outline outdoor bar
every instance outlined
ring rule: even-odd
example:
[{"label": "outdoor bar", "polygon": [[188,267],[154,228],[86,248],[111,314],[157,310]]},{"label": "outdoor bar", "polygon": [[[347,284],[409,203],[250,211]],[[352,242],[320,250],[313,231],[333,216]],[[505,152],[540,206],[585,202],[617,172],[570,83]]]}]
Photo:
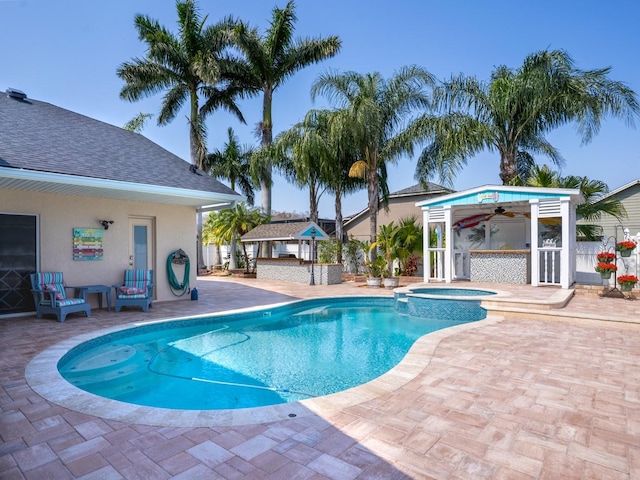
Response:
[{"label": "outdoor bar", "polygon": [[488,185],[437,197],[415,204],[423,210],[423,225],[432,233],[424,236],[424,282],[440,281],[448,283],[460,280],[511,284],[556,285],[567,288],[575,283],[576,271],[576,205],[584,199],[578,189],[544,188]]}]

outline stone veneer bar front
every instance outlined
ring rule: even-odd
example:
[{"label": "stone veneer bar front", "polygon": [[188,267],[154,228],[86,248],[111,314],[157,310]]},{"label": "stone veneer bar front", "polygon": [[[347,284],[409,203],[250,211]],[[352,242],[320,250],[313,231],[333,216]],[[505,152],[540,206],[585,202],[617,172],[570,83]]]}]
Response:
[{"label": "stone veneer bar front", "polygon": [[473,282],[482,282],[515,284],[525,284],[530,283],[530,250],[470,250],[470,280]]}]

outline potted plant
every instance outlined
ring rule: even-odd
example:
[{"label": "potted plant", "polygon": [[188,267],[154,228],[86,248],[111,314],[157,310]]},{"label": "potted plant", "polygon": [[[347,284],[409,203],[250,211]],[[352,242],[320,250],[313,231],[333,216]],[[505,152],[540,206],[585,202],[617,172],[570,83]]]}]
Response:
[{"label": "potted plant", "polygon": [[620,286],[621,291],[625,291],[627,292],[631,291],[638,282],[638,277],[634,275],[622,275],[617,278],[617,281]]},{"label": "potted plant", "polygon": [[375,242],[371,244],[371,249],[377,249],[383,256],[385,266],[382,274],[384,278],[385,287],[390,288],[394,288],[398,286],[399,277],[395,276],[394,263],[399,258],[400,244],[400,227],[395,225],[392,220],[389,224],[380,226]]},{"label": "potted plant", "polygon": [[597,262],[602,263],[610,263],[614,262],[616,256],[615,253],[611,252],[601,252],[597,254]]},{"label": "potted plant", "polygon": [[379,288],[381,285],[383,273],[386,266],[386,262],[384,258],[379,256],[371,260],[369,259],[365,261],[365,266],[367,270],[367,275],[366,280],[368,288]]},{"label": "potted plant", "polygon": [[613,272],[617,271],[616,265],[612,263],[598,262],[595,268],[596,272],[600,273],[602,279],[609,279]]},{"label": "potted plant", "polygon": [[616,243],[616,249],[620,254],[621,257],[629,257],[634,249],[635,249],[637,245],[635,241],[631,240],[627,240]]}]

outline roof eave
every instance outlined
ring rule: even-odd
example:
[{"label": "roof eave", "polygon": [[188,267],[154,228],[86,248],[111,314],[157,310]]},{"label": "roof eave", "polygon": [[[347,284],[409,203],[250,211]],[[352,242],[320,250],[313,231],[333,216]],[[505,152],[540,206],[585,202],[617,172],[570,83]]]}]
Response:
[{"label": "roof eave", "polygon": [[243,197],[238,194],[228,194],[205,191],[110,180],[88,177],[12,168],[0,167],[0,188],[35,191],[73,195],[109,198],[191,206],[196,207],[213,207],[218,210],[222,204],[232,206],[235,202],[242,201]]}]

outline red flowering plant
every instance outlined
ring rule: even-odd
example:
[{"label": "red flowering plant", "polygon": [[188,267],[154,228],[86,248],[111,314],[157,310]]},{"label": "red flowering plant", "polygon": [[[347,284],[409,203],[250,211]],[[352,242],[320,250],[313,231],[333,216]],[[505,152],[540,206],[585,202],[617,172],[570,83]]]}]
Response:
[{"label": "red flowering plant", "polygon": [[613,272],[617,271],[617,267],[616,265],[612,263],[598,262],[595,268],[595,271],[599,273]]},{"label": "red flowering plant", "polygon": [[624,275],[617,277],[617,282],[621,285],[629,285],[633,287],[637,282],[638,284],[638,277],[634,275]]},{"label": "red flowering plant", "polygon": [[616,246],[616,251],[620,252],[634,250],[636,247],[636,242],[632,240],[625,240],[627,241],[622,241],[617,243]]},{"label": "red flowering plant", "polygon": [[601,252],[597,254],[597,260],[598,262],[607,263],[612,263],[614,260],[616,256],[614,253],[610,252]]}]

